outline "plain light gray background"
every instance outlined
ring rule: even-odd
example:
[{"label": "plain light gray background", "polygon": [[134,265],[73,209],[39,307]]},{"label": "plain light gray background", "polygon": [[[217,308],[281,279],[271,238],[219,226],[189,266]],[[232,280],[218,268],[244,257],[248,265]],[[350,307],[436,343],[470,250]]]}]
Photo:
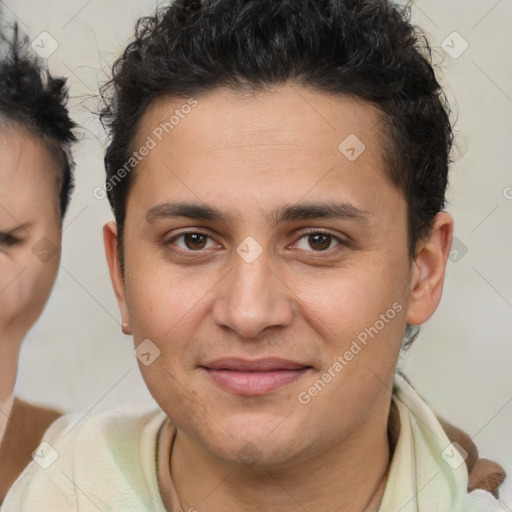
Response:
[{"label": "plain light gray background", "polygon": [[[471,434],[483,456],[499,461],[511,474],[501,496],[504,508],[512,511],[512,156],[512,0],[426,0],[415,2],[413,20],[427,31],[443,71],[442,79],[457,119],[457,162],[452,166],[447,209],[454,217],[456,237],[441,303],[434,317],[425,325],[413,348],[405,355],[403,364],[413,383],[438,413]],[[4,0],[2,8],[7,19],[16,19],[32,39],[50,44],[46,31],[59,45],[48,59],[51,72],[70,78],[72,115],[82,127],[82,141],[76,148],[76,189],[65,223],[62,264],[54,292],[42,316],[24,341],[17,385],[18,396],[70,411],[97,412],[132,399],[147,404],[151,399],[140,376],[133,353],[132,338],[121,334],[118,310],[111,287],[103,252],[102,225],[112,217],[107,201],[94,199],[93,190],[104,183],[103,155],[105,138],[97,119],[89,110],[95,110],[98,81],[104,81],[112,62],[132,34],[136,18],[154,12],[155,0]]]}]

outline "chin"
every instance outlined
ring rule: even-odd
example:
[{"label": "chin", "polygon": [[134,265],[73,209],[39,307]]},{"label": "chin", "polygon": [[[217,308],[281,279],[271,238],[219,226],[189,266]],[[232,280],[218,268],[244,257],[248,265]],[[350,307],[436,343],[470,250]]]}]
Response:
[{"label": "chin", "polygon": [[281,416],[265,414],[254,414],[246,413],[240,417],[228,419],[219,419],[219,423],[226,429],[219,427],[214,444],[212,438],[202,440],[207,449],[222,459],[248,466],[260,465],[278,465],[288,462],[300,454],[305,447],[301,447],[304,440],[304,429],[292,424],[285,425],[288,420]]},{"label": "chin", "polygon": [[291,462],[299,456],[301,452],[299,447],[293,438],[284,439],[276,438],[273,443],[264,438],[252,439],[246,437],[232,440],[228,450],[224,448],[217,453],[216,446],[209,449],[219,457],[230,463],[256,469],[275,468],[281,465],[285,465]]}]

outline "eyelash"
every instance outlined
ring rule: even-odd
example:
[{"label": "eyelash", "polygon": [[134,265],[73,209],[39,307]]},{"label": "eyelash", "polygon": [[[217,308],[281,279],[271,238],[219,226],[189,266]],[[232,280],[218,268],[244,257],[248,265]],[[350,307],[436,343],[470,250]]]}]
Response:
[{"label": "eyelash", "polygon": [[[298,240],[300,240],[306,237],[314,235],[324,235],[329,237],[339,244],[333,248],[322,250],[316,251],[312,249],[308,252],[319,254],[326,253],[330,253],[338,247],[343,246],[347,246],[348,242],[333,234],[327,231],[317,230],[311,227],[311,230],[302,233]],[[194,234],[203,236],[212,239],[212,237],[206,233],[191,230],[182,232],[174,236],[165,242],[166,246],[170,245],[180,238],[189,235]],[[193,250],[189,249],[178,248],[178,250],[183,252],[190,253],[201,253],[204,249]]]},{"label": "eyelash", "polygon": [[21,242],[21,240],[17,238],[16,238],[11,235],[7,233],[0,233],[0,246],[4,246],[11,247]]}]

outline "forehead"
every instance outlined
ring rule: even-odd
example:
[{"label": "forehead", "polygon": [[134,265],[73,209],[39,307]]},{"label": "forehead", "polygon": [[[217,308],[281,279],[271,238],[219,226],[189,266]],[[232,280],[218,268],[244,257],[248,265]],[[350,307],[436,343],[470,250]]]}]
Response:
[{"label": "forehead", "polygon": [[365,101],[311,91],[298,86],[283,86],[272,90],[251,94],[221,89],[193,99],[160,98],[152,103],[143,115],[132,149],[143,155],[136,167],[133,188],[137,189],[139,204],[141,199],[147,203],[167,200],[170,193],[221,202],[227,207],[236,203],[235,199],[242,193],[248,205],[250,198],[264,206],[266,201],[276,203],[286,195],[289,200],[298,201],[307,194],[309,199],[318,199],[318,195],[332,195],[328,199],[343,199],[367,209],[361,202],[378,203],[381,193],[399,194],[389,182],[385,174],[384,153],[382,142],[382,119],[377,108]]},{"label": "forehead", "polygon": [[[279,147],[279,143],[296,146],[296,150],[310,151],[316,149],[338,150],[338,145],[347,135],[357,135],[369,145],[380,145],[380,133],[376,132],[381,123],[380,111],[370,103],[350,97],[316,92],[297,86],[279,86],[264,92],[247,92],[222,88],[193,99],[161,97],[152,102],[142,117],[136,143],[143,143],[145,137],[152,136],[157,143],[169,141],[171,132],[183,141],[207,146],[248,148],[260,145]],[[192,100],[195,105],[191,107]]]},{"label": "forehead", "polygon": [[[56,196],[56,183],[58,176],[58,168],[54,159],[43,141],[29,134],[25,130],[3,126],[0,130],[0,204],[9,210],[24,211],[28,208],[35,209],[44,204],[53,204],[53,196]],[[49,196],[52,196],[52,201],[49,201]]]},{"label": "forehead", "polygon": [[57,169],[57,164],[51,154],[45,142],[39,138],[31,134],[25,129],[20,127],[7,125],[2,125],[0,128],[0,151],[2,155],[0,162],[0,179],[13,182],[27,180],[32,180],[39,184],[49,181],[55,180],[55,176]]}]

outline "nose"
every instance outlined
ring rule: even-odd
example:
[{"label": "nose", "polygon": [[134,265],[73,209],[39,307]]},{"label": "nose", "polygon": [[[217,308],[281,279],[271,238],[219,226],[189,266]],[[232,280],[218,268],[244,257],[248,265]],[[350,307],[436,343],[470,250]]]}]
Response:
[{"label": "nose", "polygon": [[293,295],[280,278],[277,272],[270,267],[270,262],[264,251],[255,261],[249,262],[245,260],[237,254],[234,255],[234,261],[232,269],[221,282],[219,288],[219,294],[215,301],[213,309],[214,319],[217,325],[230,328],[244,338],[255,338],[267,327],[286,326],[291,323],[293,315],[292,299]]}]

